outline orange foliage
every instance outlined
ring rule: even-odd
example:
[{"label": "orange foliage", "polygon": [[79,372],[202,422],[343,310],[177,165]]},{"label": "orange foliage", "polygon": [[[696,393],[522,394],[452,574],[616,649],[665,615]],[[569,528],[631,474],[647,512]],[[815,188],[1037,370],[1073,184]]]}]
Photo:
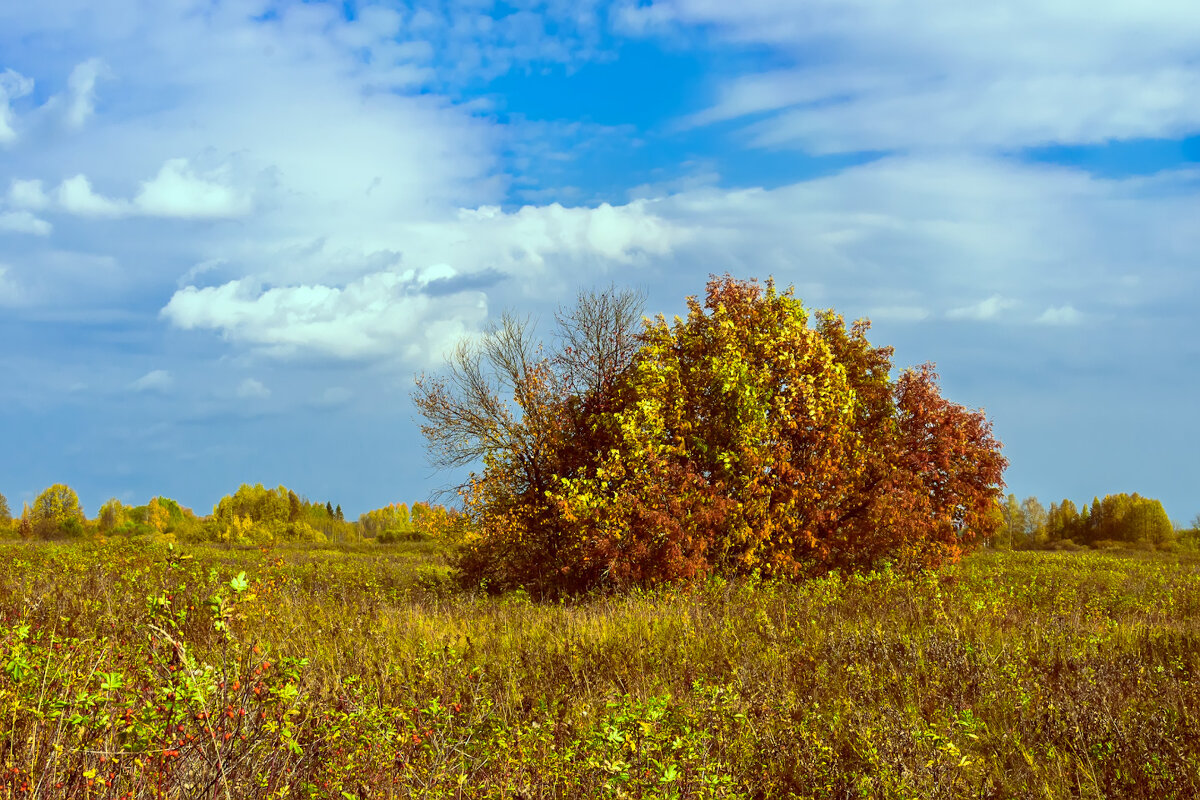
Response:
[{"label": "orange foliage", "polygon": [[[691,579],[708,574],[760,573],[796,577],[838,569],[866,569],[887,561],[901,568],[921,568],[954,558],[977,536],[991,535],[1006,462],[985,416],[943,399],[930,365],[891,376],[891,350],[870,345],[865,321],[849,327],[832,310],[811,315],[790,292],[727,277],[710,279],[704,304],[691,297],[687,319],[648,321],[635,353],[602,378],[576,384],[577,361],[542,357],[524,360],[510,374],[517,414],[503,418],[506,446],[480,447],[485,468],[463,490],[478,535],[461,562],[467,579],[498,588],[522,586],[543,594]],[[455,399],[451,385],[439,383],[436,393],[416,394],[418,408],[443,410]]]}]

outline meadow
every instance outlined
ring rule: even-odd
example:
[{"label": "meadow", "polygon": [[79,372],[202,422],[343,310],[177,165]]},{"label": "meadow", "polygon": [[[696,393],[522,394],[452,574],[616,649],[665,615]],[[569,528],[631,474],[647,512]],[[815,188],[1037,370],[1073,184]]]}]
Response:
[{"label": "meadow", "polygon": [[4,542],[0,557],[0,797],[139,798],[961,798],[1200,797],[1200,561],[1185,554],[978,551],[950,568],[911,577],[884,571],[794,583],[714,580],[690,587],[541,604],[520,593],[488,598],[454,589],[443,551],[433,542],[318,548],[236,549],[112,540],[107,543]]}]

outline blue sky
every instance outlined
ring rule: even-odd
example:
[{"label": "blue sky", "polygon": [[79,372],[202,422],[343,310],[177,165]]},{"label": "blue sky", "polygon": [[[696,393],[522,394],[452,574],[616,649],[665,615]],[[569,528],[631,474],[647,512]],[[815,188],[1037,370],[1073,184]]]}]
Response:
[{"label": "blue sky", "polygon": [[651,2],[270,2],[266,0],[52,0],[0,4],[0,424],[0,489],[17,509],[55,481],[74,486],[90,516],[109,496],[137,504],[163,493],[203,513],[243,482],[281,483],[355,514],[390,502],[425,498],[450,478],[430,471],[408,397],[414,373],[437,368],[446,347],[511,307],[547,318],[581,288],[614,283],[644,288],[653,312],[677,313],[713,272],[792,283],[808,304],[873,319],[875,343],[896,345],[898,365],[935,361],[950,399],[987,410],[1010,459],[1009,490],[1048,501],[1134,491],[1160,498],[1179,523],[1200,512],[1198,472],[1200,355],[1194,312],[1200,286],[1200,11],[1191,0],[1143,4],[1021,0],[996,4],[857,0],[655,0]]}]

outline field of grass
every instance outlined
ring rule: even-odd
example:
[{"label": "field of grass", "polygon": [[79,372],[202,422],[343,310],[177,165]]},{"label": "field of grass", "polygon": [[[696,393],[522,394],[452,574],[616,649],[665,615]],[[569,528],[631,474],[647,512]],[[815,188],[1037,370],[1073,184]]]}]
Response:
[{"label": "field of grass", "polygon": [[587,798],[596,797],[687,798],[1195,798],[1200,788],[1200,561],[1172,555],[981,552],[942,572],[913,578],[884,573],[797,584],[711,582],[695,588],[541,605],[519,595],[484,599],[451,590],[438,548],[425,542],[348,551],[179,549],[123,544],[2,544],[0,557],[0,797],[159,798]]}]

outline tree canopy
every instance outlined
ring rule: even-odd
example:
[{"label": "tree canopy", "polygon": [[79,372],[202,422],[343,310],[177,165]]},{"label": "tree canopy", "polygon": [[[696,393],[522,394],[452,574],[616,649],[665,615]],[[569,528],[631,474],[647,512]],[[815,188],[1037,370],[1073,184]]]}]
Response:
[{"label": "tree canopy", "polygon": [[43,538],[49,538],[57,536],[82,536],[85,517],[76,492],[65,484],[55,484],[40,492],[28,513],[28,521],[34,534]]},{"label": "tree canopy", "polygon": [[849,326],[834,311],[811,312],[788,290],[725,276],[711,278],[704,301],[690,297],[686,319],[642,321],[638,296],[614,289],[581,294],[576,310],[558,314],[557,350],[535,341],[529,321],[507,316],[479,340],[457,348],[443,377],[419,377],[414,397],[437,464],[482,463],[461,490],[478,535],[461,561],[465,576],[493,587],[523,586],[544,594],[754,571],[794,577],[840,568],[868,568],[886,559],[900,566],[928,566],[956,556],[977,535],[989,535],[1001,523],[995,510],[1006,462],[985,415],[942,399],[931,365],[892,374],[891,349],[869,344],[866,321]]}]

